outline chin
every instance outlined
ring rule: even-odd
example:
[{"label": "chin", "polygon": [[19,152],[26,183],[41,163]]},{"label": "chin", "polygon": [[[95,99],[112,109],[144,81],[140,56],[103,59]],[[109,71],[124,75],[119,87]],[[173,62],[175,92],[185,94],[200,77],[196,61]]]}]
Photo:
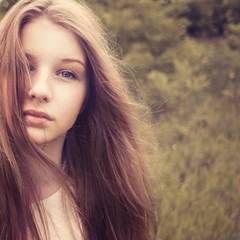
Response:
[{"label": "chin", "polygon": [[33,142],[38,145],[55,144],[59,145],[58,144],[62,145],[65,139],[66,134],[59,132],[59,134],[54,134],[49,132],[44,129],[40,129],[29,127],[25,130],[27,130],[27,133],[32,142]]},{"label": "chin", "polygon": [[44,134],[34,134],[28,131],[27,130],[28,136],[32,142],[33,142],[38,145],[46,144],[49,140],[48,139],[46,135]]}]

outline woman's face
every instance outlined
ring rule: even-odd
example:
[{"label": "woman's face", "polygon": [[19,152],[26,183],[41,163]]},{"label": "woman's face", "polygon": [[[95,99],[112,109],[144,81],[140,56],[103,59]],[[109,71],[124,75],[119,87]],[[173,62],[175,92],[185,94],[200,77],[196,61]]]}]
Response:
[{"label": "woman's face", "polygon": [[29,61],[31,79],[26,85],[27,87],[23,106],[24,118],[26,125],[26,129],[29,136],[36,144],[42,144],[51,142],[60,139],[64,140],[66,132],[72,127],[80,111],[86,95],[87,89],[86,56],[75,35],[61,26],[55,24],[46,18],[42,17],[25,24],[21,32],[21,40],[24,50]]}]

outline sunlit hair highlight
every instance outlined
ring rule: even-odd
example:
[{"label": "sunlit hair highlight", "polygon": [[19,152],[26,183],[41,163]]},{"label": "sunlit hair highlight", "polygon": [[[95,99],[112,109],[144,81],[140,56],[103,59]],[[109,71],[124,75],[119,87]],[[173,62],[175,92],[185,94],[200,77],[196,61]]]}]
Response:
[{"label": "sunlit hair highlight", "polygon": [[[0,239],[26,239],[30,231],[32,239],[42,239],[31,206],[33,199],[44,225],[44,219],[35,186],[26,160],[29,156],[33,156],[45,166],[51,168],[60,179],[81,219],[84,239],[95,240],[99,239],[110,240],[147,240],[154,239],[155,223],[153,202],[146,178],[144,156],[134,126],[139,123],[136,113],[136,105],[130,97],[119,68],[119,62],[113,55],[98,20],[84,3],[80,4],[70,0],[20,0],[12,8],[0,23],[0,106],[1,110],[0,129],[0,183]],[[28,62],[22,47],[20,39],[21,30],[24,25],[41,17],[46,18],[54,23],[67,29],[77,37],[87,56],[88,84],[88,91],[84,106],[76,122],[67,134],[64,146],[62,161],[63,171],[52,164],[49,160],[28,137],[23,122],[22,106],[24,98],[25,82],[29,75],[29,69]],[[46,236],[48,231],[45,226]]]}]

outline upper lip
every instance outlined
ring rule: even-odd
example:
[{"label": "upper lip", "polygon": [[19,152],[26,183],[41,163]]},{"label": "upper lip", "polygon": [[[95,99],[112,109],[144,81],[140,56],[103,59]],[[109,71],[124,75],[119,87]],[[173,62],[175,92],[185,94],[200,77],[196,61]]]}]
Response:
[{"label": "upper lip", "polygon": [[52,117],[50,117],[47,113],[40,111],[30,110],[26,110],[25,112],[24,110],[24,115],[31,115],[36,117],[45,118],[51,121],[53,120]]}]

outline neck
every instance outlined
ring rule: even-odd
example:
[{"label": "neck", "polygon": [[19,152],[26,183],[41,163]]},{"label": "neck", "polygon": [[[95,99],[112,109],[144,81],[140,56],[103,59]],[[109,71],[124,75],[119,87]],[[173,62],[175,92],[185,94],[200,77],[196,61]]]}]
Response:
[{"label": "neck", "polygon": [[59,166],[60,166],[62,158],[62,151],[65,138],[65,136],[62,136],[50,142],[39,145],[38,146],[48,157],[52,162]]},{"label": "neck", "polygon": [[[58,179],[54,173],[53,175],[53,169],[42,164],[38,164],[38,165],[33,167],[32,166],[34,179],[38,188],[40,192],[40,198],[43,199],[49,197],[61,187],[61,185]],[[44,144],[38,145],[38,146],[54,164],[60,167],[61,165],[62,155],[62,151],[65,138],[66,137],[60,137],[52,141]]]}]

